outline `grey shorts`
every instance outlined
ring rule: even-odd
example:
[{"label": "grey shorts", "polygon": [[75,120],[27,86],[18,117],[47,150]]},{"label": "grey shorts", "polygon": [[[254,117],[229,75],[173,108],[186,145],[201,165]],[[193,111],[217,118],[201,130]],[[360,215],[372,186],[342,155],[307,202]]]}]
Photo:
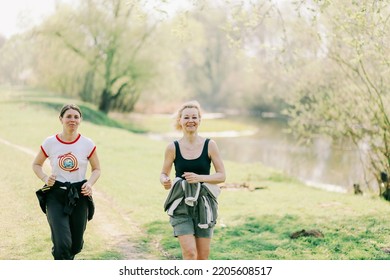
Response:
[{"label": "grey shorts", "polygon": [[204,238],[211,238],[213,235],[214,228],[211,228],[203,229],[199,227],[198,226],[195,220],[189,216],[172,216],[174,217],[170,217],[170,224],[172,225],[173,229],[173,234],[175,237],[183,235],[195,235],[195,237]]}]

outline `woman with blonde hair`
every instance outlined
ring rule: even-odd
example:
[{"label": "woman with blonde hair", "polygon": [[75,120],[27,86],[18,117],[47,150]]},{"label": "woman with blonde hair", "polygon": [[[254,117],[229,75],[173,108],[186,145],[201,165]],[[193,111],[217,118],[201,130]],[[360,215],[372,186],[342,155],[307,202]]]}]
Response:
[{"label": "woman with blonde hair", "polygon": [[[202,115],[200,106],[197,101],[191,101],[182,105],[178,111],[176,117],[176,128],[182,132],[182,137],[178,140],[172,142],[166,147],[162,170],[160,176],[160,181],[164,188],[170,191],[164,205],[165,209],[170,217],[170,222],[173,228],[174,236],[178,238],[182,251],[183,259],[209,259],[210,245],[213,232],[217,217],[217,202],[216,200],[220,190],[216,184],[224,182],[226,177],[224,165],[220,155],[218,147],[215,141],[198,135],[198,129],[201,123]],[[171,180],[170,175],[173,164],[175,168],[175,179]],[[211,174],[211,162],[215,172]]]}]

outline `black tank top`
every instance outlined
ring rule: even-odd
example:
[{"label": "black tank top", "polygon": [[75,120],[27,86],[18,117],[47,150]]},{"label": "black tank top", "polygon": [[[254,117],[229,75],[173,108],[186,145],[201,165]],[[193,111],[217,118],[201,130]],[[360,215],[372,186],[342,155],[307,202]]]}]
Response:
[{"label": "black tank top", "polygon": [[178,141],[174,141],[175,146],[176,150],[176,154],[174,162],[176,174],[176,177],[182,177],[184,172],[193,172],[200,175],[210,175],[211,160],[208,154],[208,144],[210,139],[206,139],[203,148],[201,155],[195,159],[187,159],[183,158],[182,154],[181,154]]}]

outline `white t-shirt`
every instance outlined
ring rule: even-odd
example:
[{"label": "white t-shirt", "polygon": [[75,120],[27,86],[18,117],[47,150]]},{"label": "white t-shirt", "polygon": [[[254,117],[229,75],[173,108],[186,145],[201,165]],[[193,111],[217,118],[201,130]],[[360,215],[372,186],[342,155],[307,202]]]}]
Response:
[{"label": "white t-shirt", "polygon": [[41,146],[41,149],[45,155],[49,159],[52,170],[52,174],[56,174],[56,180],[62,182],[70,182],[72,183],[81,181],[85,179],[88,166],[89,159],[93,154],[96,149],[96,147],[92,140],[79,134],[76,140],[72,142],[65,142],[60,139],[57,134],[46,138]]}]

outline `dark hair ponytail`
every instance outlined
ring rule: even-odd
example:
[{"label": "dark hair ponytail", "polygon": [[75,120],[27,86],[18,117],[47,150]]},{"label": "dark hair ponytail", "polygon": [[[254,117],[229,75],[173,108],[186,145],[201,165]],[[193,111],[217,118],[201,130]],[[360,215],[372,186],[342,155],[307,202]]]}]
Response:
[{"label": "dark hair ponytail", "polygon": [[64,117],[63,116],[67,110],[72,109],[77,111],[80,115],[81,118],[82,116],[82,114],[80,109],[77,105],[73,104],[68,104],[63,106],[60,112],[60,117]]}]

